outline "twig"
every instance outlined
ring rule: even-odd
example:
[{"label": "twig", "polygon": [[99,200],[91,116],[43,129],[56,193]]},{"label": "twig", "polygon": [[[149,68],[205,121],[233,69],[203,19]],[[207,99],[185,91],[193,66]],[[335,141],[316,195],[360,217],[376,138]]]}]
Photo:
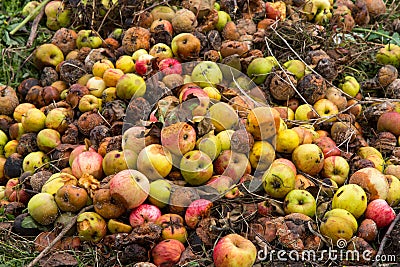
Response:
[{"label": "twig", "polygon": [[40,10],[44,8],[45,5],[51,1],[52,0],[45,0],[37,6],[20,24],[10,32],[10,35],[12,35],[14,34],[20,29],[27,23],[28,23],[31,18],[37,15],[34,14],[37,14]]},{"label": "twig", "polygon": [[71,221],[60,233],[41,253],[31,262],[26,266],[28,267],[32,267],[36,265],[51,249],[57,242],[61,240],[61,239],[75,224],[78,216],[84,212],[85,212],[93,208],[93,204],[82,209],[77,215],[73,217]]},{"label": "twig", "polygon": [[32,24],[31,31],[26,45],[28,48],[32,46],[33,42],[37,35],[37,30],[39,23],[42,18],[44,14],[44,8],[43,8],[34,20]]},{"label": "twig", "polygon": [[[394,221],[393,221],[385,234],[384,238],[383,238],[379,248],[378,252],[375,257],[376,259],[380,258],[380,256],[383,252],[384,247],[392,231],[397,223],[400,219],[400,212],[396,217]],[[378,261],[375,261],[372,266],[376,266],[378,265]]]}]

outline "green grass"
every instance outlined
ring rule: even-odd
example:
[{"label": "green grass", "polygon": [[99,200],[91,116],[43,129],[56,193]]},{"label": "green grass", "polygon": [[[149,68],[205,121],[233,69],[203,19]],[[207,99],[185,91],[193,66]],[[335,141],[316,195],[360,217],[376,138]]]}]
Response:
[{"label": "green grass", "polygon": [[39,27],[37,37],[36,37],[32,47],[28,48],[26,44],[29,37],[31,22],[27,24],[19,31],[14,35],[10,36],[9,32],[15,28],[23,19],[21,12],[22,9],[29,0],[0,0],[0,49],[1,53],[0,58],[0,84],[8,85],[16,88],[22,80],[29,77],[38,77],[38,71],[33,65],[30,59],[30,56],[36,45],[47,42],[51,38],[52,33],[44,27],[44,20],[43,18]]}]

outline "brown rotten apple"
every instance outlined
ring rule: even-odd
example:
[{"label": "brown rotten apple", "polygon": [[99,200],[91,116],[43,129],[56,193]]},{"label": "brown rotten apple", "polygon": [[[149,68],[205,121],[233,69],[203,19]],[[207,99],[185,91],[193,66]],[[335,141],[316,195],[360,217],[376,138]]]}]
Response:
[{"label": "brown rotten apple", "polygon": [[16,94],[14,89],[8,86],[0,86],[0,114],[7,115],[12,115],[19,103],[18,98]]},{"label": "brown rotten apple", "polygon": [[197,58],[200,52],[201,47],[200,40],[192,34],[190,33],[182,33],[177,35],[172,39],[171,46],[174,55],[183,60],[188,60]]}]

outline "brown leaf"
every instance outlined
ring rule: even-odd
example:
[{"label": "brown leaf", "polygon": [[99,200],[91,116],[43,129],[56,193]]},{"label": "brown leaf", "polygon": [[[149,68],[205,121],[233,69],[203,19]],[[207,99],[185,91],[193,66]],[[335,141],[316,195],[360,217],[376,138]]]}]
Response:
[{"label": "brown leaf", "polygon": [[53,253],[48,255],[48,256],[43,257],[39,262],[40,266],[45,267],[67,266],[77,266],[78,264],[78,260],[77,262],[76,257],[68,253],[61,251],[59,252]]}]

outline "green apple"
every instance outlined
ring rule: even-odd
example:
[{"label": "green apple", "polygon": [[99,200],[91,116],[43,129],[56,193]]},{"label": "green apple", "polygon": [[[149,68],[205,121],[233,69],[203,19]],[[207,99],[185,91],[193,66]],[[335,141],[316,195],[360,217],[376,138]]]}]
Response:
[{"label": "green apple", "polygon": [[131,73],[128,73],[121,76],[116,85],[116,92],[118,97],[122,99],[128,100],[132,98],[133,97],[141,97],[145,94],[146,90],[146,84],[143,78],[135,74]]},{"label": "green apple", "polygon": [[170,172],[172,168],[172,157],[170,152],[160,144],[151,144],[140,151],[138,155],[137,162],[137,170],[142,173],[151,181],[162,178],[166,177]]},{"label": "green apple", "polygon": [[173,17],[175,16],[175,12],[171,7],[167,6],[160,5],[155,7],[150,12],[153,17],[154,21],[161,19],[171,22]]},{"label": "green apple", "polygon": [[127,55],[122,55],[124,56],[119,57],[115,64],[116,68],[121,70],[125,73],[131,73],[135,71],[135,65],[134,61],[132,57]]},{"label": "green apple", "polygon": [[[18,141],[16,140],[10,140],[10,141],[5,144],[7,145],[4,145],[4,154],[5,158],[7,158],[14,153],[18,153],[17,152]],[[1,149],[0,150],[0,156],[1,154]],[[1,147],[1,143],[0,146]]]},{"label": "green apple", "polygon": [[44,193],[38,193],[32,197],[29,201],[27,206],[29,214],[34,220],[43,225],[49,225],[55,221],[58,215],[58,207],[52,194]]},{"label": "green apple", "polygon": [[[26,17],[31,14],[40,3],[36,1],[30,1],[24,6],[21,13],[23,17]],[[30,21],[33,21],[38,14],[40,12],[38,11],[31,17]]]},{"label": "green apple", "polygon": [[8,138],[6,134],[1,130],[0,131],[0,155],[4,155],[4,147],[7,143],[8,142]]},{"label": "green apple", "polygon": [[224,11],[218,11],[218,21],[216,25],[214,26],[216,27],[218,31],[222,31],[225,26],[227,22],[231,21],[231,18],[229,14]]},{"label": "green apple", "polygon": [[292,73],[296,76],[297,80],[301,79],[305,74],[306,67],[305,65],[302,61],[298,60],[289,60],[283,64],[283,67],[287,69],[288,71]]},{"label": "green apple", "polygon": [[236,126],[239,120],[238,116],[235,110],[229,104],[222,102],[218,102],[213,105],[209,108],[209,112],[212,123],[214,126],[217,132],[222,132],[220,131],[231,129]]},{"label": "green apple", "polygon": [[33,61],[36,67],[41,68],[48,66],[55,67],[64,60],[64,56],[62,50],[55,45],[53,44],[42,44],[35,49],[33,56]]},{"label": "green apple", "polygon": [[94,49],[94,48],[98,48],[102,45],[103,41],[102,40],[97,34],[90,30],[80,30],[77,34],[76,44],[78,48],[79,49],[83,47],[88,47]]},{"label": "green apple", "polygon": [[262,84],[266,79],[267,75],[271,72],[274,67],[277,66],[277,62],[275,58],[273,57],[268,57],[264,58],[257,58],[252,61],[249,65],[247,69],[247,75],[252,79],[254,83],[258,84]]},{"label": "green apple", "polygon": [[157,43],[150,49],[149,54],[154,57],[161,61],[162,59],[171,58],[173,57],[173,53],[171,49],[168,45],[161,43]]},{"label": "green apple", "polygon": [[84,212],[79,214],[77,218],[77,231],[79,238],[83,241],[91,241],[96,243],[100,241],[106,235],[107,231],[107,224],[105,220],[101,216],[95,212]]},{"label": "green apple", "polygon": [[332,201],[332,207],[333,209],[337,208],[344,209],[350,212],[355,218],[359,218],[362,214],[363,215],[367,207],[367,197],[365,192],[361,186],[354,184],[347,184],[339,188],[335,194]]},{"label": "green apple", "polygon": [[168,205],[171,193],[172,185],[171,187],[171,183],[164,179],[160,179],[150,183],[149,200],[149,202],[156,206],[160,208],[164,208]]},{"label": "green apple", "polygon": [[102,167],[105,175],[112,175],[117,173],[123,170],[130,169],[136,169],[137,165],[137,160],[138,156],[135,152],[131,150],[126,149],[123,151],[114,150],[106,153],[103,159],[102,163]]},{"label": "green apple", "polygon": [[340,239],[350,240],[356,232],[358,227],[357,221],[351,213],[345,210],[341,209],[333,209],[327,212],[326,212],[322,220],[320,227],[320,233],[324,236],[329,237],[333,245],[337,245],[337,241]]},{"label": "green apple", "polygon": [[271,164],[275,159],[275,150],[274,148],[269,142],[265,141],[256,141],[252,147],[252,148],[249,154],[249,158],[252,168],[257,171],[265,171],[269,168]]},{"label": "green apple", "polygon": [[291,191],[295,189],[295,180],[296,175],[293,170],[289,165],[281,163],[272,163],[269,169],[265,171],[264,175],[262,177],[264,190],[265,190],[267,194],[274,198],[283,198]]},{"label": "green apple", "polygon": [[314,112],[313,111],[312,106],[308,104],[302,104],[296,109],[295,114],[295,120],[297,120],[306,121],[310,119],[310,113]]},{"label": "green apple", "polygon": [[209,156],[205,153],[199,150],[192,150],[185,154],[182,158],[180,163],[180,167],[181,173],[186,182],[187,182],[191,185],[197,186],[205,183],[212,177],[213,173],[213,166],[212,161]]},{"label": "green apple", "polygon": [[32,108],[25,113],[22,118],[22,125],[25,131],[28,132],[38,132],[44,128],[45,126],[46,115],[40,110],[36,108]]},{"label": "green apple", "polygon": [[360,85],[356,79],[352,76],[346,76],[344,79],[344,80],[338,87],[347,94],[351,96],[351,97],[355,97],[358,93],[360,89]]},{"label": "green apple", "polygon": [[381,48],[376,55],[376,59],[378,63],[383,64],[389,64],[399,68],[400,64],[400,48],[398,45],[392,44],[388,44],[384,46],[386,47]]},{"label": "green apple", "polygon": [[323,168],[324,164],[324,156],[322,150],[315,144],[302,144],[295,149],[292,154],[292,160],[296,167],[300,170],[310,175],[314,176],[318,174]]},{"label": "green apple", "polygon": [[231,146],[231,137],[235,131],[233,130],[224,130],[220,132],[215,136],[219,139],[221,146],[221,151],[228,150],[230,150]]},{"label": "green apple", "polygon": [[301,213],[306,215],[310,217],[314,216],[316,212],[316,201],[314,197],[308,192],[309,191],[296,189],[291,191],[286,195],[283,206],[284,206],[284,210],[286,214],[295,213]]},{"label": "green apple", "polygon": [[36,151],[38,152],[33,152],[29,153],[24,159],[23,162],[23,171],[25,172],[29,171],[33,173],[35,172],[37,168],[41,168],[46,166],[47,164],[48,166],[49,158],[49,157],[41,151]]},{"label": "green apple", "polygon": [[386,200],[389,205],[393,207],[396,207],[400,202],[400,181],[396,176],[392,175],[385,175],[385,176],[388,181],[389,185],[389,189],[388,194]]},{"label": "green apple", "polygon": [[141,56],[147,54],[148,54],[147,50],[143,49],[139,49],[135,51],[132,55],[132,59],[135,61]]},{"label": "green apple", "polygon": [[211,160],[214,160],[221,152],[221,144],[219,138],[212,133],[208,133],[208,134],[204,136],[197,140],[196,144],[196,148],[201,151],[205,153],[209,156]]},{"label": "green apple", "polygon": [[61,144],[61,137],[59,132],[53,129],[43,129],[38,133],[37,138],[37,144],[39,149],[44,152],[48,153],[59,145]]},{"label": "green apple", "polygon": [[93,109],[98,109],[98,111],[101,107],[101,103],[100,99],[93,95],[89,94],[90,95],[84,95],[79,101],[79,105],[78,107],[81,112],[85,112],[95,110]]},{"label": "green apple", "polygon": [[56,1],[51,1],[46,5],[45,9],[45,13],[47,18],[46,25],[50,30],[57,30],[64,27],[68,27],[71,23],[71,10],[67,9],[65,9],[65,5],[63,1],[54,0]]},{"label": "green apple", "polygon": [[221,83],[223,76],[221,71],[219,67],[215,62],[207,61],[203,61],[196,65],[192,72],[192,82],[199,84],[202,87],[213,86]]}]

